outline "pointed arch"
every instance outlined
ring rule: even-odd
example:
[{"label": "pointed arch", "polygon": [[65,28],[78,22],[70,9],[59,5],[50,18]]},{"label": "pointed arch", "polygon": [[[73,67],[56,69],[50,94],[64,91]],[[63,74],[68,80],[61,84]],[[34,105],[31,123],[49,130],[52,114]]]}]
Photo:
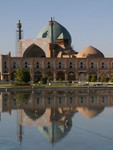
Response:
[{"label": "pointed arch", "polygon": [[23,55],[23,57],[46,57],[46,55],[44,51],[42,50],[44,49],[42,49],[38,46],[35,44],[33,44],[29,46],[25,51]]}]

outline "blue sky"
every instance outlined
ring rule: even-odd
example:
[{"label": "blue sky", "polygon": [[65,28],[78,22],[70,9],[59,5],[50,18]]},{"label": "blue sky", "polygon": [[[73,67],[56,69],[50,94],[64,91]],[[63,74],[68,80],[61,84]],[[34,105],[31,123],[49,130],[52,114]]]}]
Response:
[{"label": "blue sky", "polygon": [[36,38],[41,29],[47,24],[51,16],[54,16],[56,21],[57,21],[65,27],[70,33],[72,37],[72,44],[75,50],[79,51],[88,46],[91,45],[97,48],[101,51],[103,52],[106,57],[113,57],[113,0],[1,0],[0,3],[0,54],[7,54],[10,50],[12,55],[16,54],[15,53],[16,45],[16,25],[19,19],[21,20],[23,28],[23,36],[25,39],[28,38]]}]

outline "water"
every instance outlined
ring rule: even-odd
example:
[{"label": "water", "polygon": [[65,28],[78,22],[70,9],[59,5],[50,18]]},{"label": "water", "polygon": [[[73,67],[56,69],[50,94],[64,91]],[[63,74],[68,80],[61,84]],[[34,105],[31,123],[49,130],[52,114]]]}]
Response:
[{"label": "water", "polygon": [[113,91],[111,90],[84,90],[86,91],[80,90],[81,91],[34,91],[31,93],[0,93],[0,116],[1,120],[0,123],[0,150],[60,150],[106,150],[113,150]]}]

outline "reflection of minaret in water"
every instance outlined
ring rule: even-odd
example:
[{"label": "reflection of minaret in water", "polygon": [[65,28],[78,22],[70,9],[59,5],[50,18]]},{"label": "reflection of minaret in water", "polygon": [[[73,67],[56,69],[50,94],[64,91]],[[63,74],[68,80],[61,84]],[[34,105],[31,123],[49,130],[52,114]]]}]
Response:
[{"label": "reflection of minaret in water", "polygon": [[0,122],[1,120],[1,112],[0,114]]},{"label": "reflection of minaret in water", "polygon": [[21,146],[22,140],[22,136],[23,132],[22,127],[21,121],[22,123],[22,111],[23,110],[19,109],[18,108],[17,113],[18,119],[17,117],[18,121],[17,123],[18,127],[18,141]]}]

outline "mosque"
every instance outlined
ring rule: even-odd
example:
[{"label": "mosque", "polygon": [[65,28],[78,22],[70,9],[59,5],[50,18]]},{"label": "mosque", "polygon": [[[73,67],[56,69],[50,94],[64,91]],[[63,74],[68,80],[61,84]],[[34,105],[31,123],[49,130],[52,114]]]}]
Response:
[{"label": "mosque", "polygon": [[8,80],[6,81],[14,80],[14,74],[17,68],[28,68],[30,72],[32,81],[38,81],[43,77],[49,77],[54,81],[58,81],[59,79],[67,81],[70,80],[76,80],[85,81],[89,77],[95,76],[97,80],[99,77],[104,76],[110,79],[113,75],[113,58],[105,58],[103,53],[97,49],[92,46],[89,46],[79,52],[78,52],[74,50],[73,49],[71,45],[72,39],[70,34],[65,27],[62,26],[62,25],[51,18],[49,22],[39,33],[36,39],[22,39],[22,25],[19,20],[17,24],[18,46],[18,50],[17,55],[16,57],[12,57],[10,52],[6,55],[0,55],[0,80]]}]

